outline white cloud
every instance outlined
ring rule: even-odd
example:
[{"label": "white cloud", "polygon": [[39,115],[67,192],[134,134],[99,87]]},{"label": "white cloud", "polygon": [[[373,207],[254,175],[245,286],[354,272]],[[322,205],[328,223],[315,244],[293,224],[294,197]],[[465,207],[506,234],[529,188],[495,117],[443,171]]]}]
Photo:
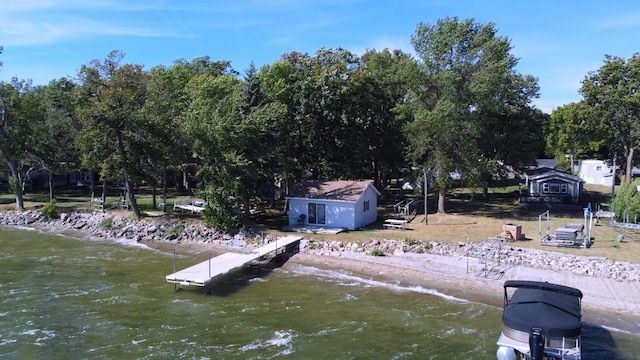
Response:
[{"label": "white cloud", "polygon": [[[94,36],[107,36],[111,35],[122,36],[151,37],[185,37],[184,33],[176,31],[174,26],[166,26],[166,24],[150,24],[142,27],[134,18],[144,10],[155,9],[159,7],[151,5],[140,6],[111,1],[27,0],[3,5],[3,10],[0,14],[0,42],[5,46],[21,46],[48,45],[79,38]],[[124,17],[123,12],[132,15]]]}]

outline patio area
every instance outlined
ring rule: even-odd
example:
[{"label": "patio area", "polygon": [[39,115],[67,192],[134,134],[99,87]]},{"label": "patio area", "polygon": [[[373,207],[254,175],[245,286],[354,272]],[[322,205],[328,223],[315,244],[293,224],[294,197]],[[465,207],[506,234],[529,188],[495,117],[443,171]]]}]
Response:
[{"label": "patio area", "polygon": [[303,233],[322,234],[336,234],[342,232],[346,230],[345,228],[337,228],[325,227],[309,225],[289,225],[284,227],[282,231],[293,232]]}]

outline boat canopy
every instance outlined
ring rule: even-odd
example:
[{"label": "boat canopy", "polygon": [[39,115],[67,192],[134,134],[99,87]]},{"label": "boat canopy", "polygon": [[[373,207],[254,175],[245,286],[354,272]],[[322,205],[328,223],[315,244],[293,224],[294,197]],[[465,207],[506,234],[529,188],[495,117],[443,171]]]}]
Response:
[{"label": "boat canopy", "polygon": [[[574,288],[545,282],[527,281],[506,281],[504,285],[505,291],[505,308],[503,314],[503,324],[509,328],[528,333],[532,327],[540,327],[548,337],[578,337],[581,332],[581,304],[582,292]],[[516,288],[509,300],[507,296],[507,288]]]}]

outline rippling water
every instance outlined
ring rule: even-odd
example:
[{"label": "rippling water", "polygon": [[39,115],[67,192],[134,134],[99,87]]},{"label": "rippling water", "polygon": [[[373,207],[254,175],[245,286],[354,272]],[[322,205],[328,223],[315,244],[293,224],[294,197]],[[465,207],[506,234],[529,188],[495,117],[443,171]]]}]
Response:
[{"label": "rippling water", "polygon": [[[251,267],[233,274],[216,283],[209,295],[198,289],[175,292],[173,285],[164,282],[164,276],[173,272],[173,256],[129,242],[79,240],[27,230],[0,229],[0,359],[260,359],[495,359],[496,341],[501,325],[501,309],[450,297],[431,289],[384,282],[344,272],[289,263],[272,271]],[[640,352],[640,336],[623,331],[585,324],[584,359],[634,359]],[[178,269],[191,265],[197,260],[178,257]]]}]

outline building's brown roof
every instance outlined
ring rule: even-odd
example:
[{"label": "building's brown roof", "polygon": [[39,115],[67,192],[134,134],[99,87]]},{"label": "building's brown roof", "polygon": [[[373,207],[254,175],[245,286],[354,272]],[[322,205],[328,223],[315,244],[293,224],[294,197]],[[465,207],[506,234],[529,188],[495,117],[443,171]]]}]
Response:
[{"label": "building's brown roof", "polygon": [[302,198],[323,199],[349,201],[357,201],[361,196],[369,185],[373,187],[371,183],[367,181],[321,181],[305,180],[300,183],[290,190],[288,197],[295,198]]}]

